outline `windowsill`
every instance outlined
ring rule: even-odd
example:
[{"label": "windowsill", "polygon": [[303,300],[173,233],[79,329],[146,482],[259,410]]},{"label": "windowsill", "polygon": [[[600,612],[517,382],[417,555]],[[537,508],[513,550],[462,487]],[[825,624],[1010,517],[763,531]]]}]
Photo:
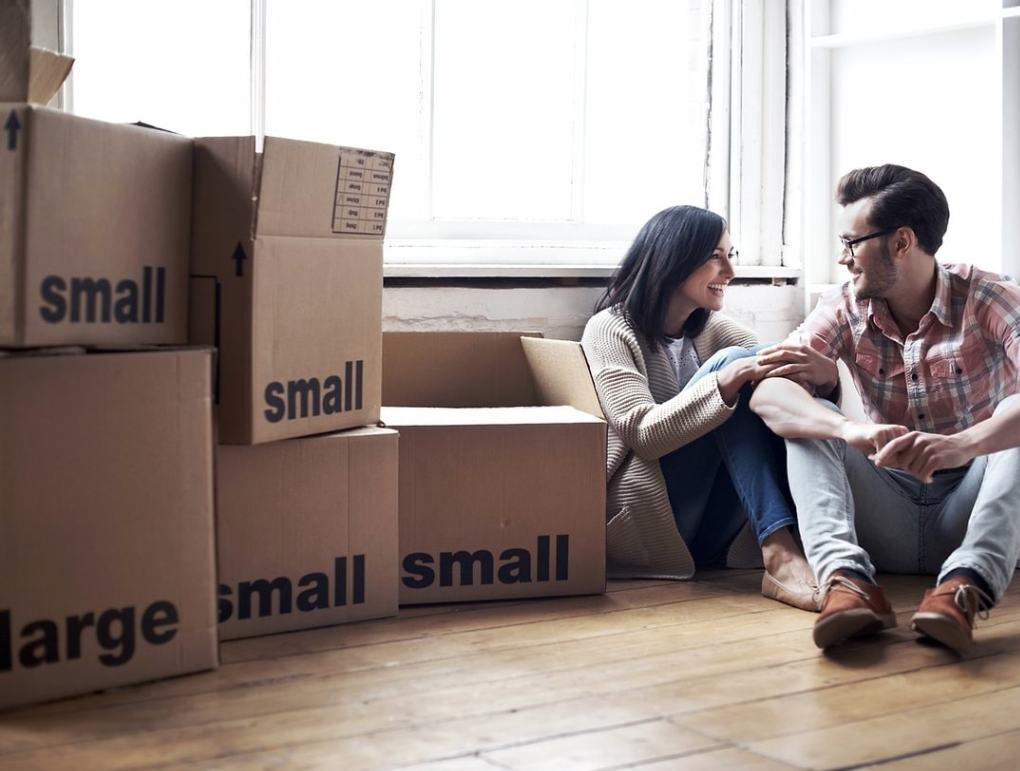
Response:
[{"label": "windowsill", "polygon": [[[448,278],[602,278],[611,276],[629,246],[629,242],[557,242],[495,240],[403,241],[386,241],[384,248],[384,277],[413,279]],[[803,275],[801,268],[780,266],[736,265],[736,279],[766,279],[797,280]]]},{"label": "windowsill", "polygon": [[[585,265],[514,264],[488,263],[480,264],[458,263],[413,264],[409,263],[401,264],[389,263],[384,266],[384,277],[389,278],[603,278],[611,276],[615,270],[614,266]],[[802,269],[782,266],[736,266],[736,280],[747,279],[765,279],[794,280],[801,278]]]}]

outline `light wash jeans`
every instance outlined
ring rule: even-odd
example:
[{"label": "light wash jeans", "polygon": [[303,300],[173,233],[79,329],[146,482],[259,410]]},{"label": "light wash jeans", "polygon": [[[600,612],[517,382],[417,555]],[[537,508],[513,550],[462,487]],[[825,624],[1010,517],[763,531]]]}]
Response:
[{"label": "light wash jeans", "polygon": [[[982,576],[998,602],[1011,581],[1020,551],[1020,447],[975,458],[969,467],[938,471],[929,485],[900,470],[876,467],[863,453],[840,440],[786,439],[789,483],[797,509],[800,531],[807,558],[821,584],[837,569],[853,569],[873,578],[876,572],[938,574],[940,580],[953,569],[968,568]],[[999,404],[996,413],[1019,397],[1015,394]],[[818,398],[819,403],[838,412],[834,404]]]},{"label": "light wash jeans", "polygon": [[[733,414],[717,428],[661,458],[660,463],[678,530],[687,544],[696,563],[702,566],[722,564],[729,546],[746,522],[750,521],[759,544],[780,528],[795,525],[796,521],[786,482],[783,443],[749,407],[751,392],[746,386],[741,392]],[[757,354],[758,349],[734,347],[722,349],[707,360],[684,387],[689,388],[701,378],[724,367],[733,361]]]}]

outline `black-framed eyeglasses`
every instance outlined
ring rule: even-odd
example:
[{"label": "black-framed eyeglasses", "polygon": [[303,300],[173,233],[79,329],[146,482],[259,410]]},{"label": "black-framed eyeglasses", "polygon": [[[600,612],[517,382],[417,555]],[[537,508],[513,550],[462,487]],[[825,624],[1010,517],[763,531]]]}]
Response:
[{"label": "black-framed eyeglasses", "polygon": [[849,239],[843,236],[838,237],[843,252],[849,251],[852,258],[855,258],[854,250],[854,246],[862,242],[882,236],[890,234],[896,231],[898,227],[888,228],[855,238]]}]

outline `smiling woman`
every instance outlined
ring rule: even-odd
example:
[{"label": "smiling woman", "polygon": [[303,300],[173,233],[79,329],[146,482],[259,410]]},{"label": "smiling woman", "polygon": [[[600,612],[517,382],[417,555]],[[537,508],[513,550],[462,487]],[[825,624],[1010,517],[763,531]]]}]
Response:
[{"label": "smiling woman", "polygon": [[782,443],[749,408],[750,386],[775,366],[759,364],[754,347],[758,342],[752,332],[721,314],[725,289],[734,274],[732,262],[735,254],[723,217],[695,206],[676,206],[657,213],[640,231],[586,327],[582,341],[609,428],[607,520],[607,544],[610,573],[619,576],[689,578],[696,563],[704,567],[723,564],[732,541],[745,525],[751,526],[765,561],[762,594],[813,611],[818,603],[812,574],[790,530],[796,524],[786,485]]}]

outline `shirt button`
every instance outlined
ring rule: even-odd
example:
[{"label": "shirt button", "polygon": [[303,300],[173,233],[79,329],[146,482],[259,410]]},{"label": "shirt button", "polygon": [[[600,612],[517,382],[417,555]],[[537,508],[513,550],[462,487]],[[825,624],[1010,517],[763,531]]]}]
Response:
[{"label": "shirt button", "polygon": [[956,367],[955,371],[958,375],[963,373],[963,372],[962,368],[958,367]]},{"label": "shirt button", "polygon": [[921,413],[918,415],[918,419],[921,420],[925,419],[925,414]]},{"label": "shirt button", "polygon": [[884,375],[885,373],[885,372],[884,368],[879,368],[878,373],[880,375]]},{"label": "shirt button", "polygon": [[916,372],[916,371],[911,373],[911,379],[912,381],[916,381],[918,380],[918,376]]}]

